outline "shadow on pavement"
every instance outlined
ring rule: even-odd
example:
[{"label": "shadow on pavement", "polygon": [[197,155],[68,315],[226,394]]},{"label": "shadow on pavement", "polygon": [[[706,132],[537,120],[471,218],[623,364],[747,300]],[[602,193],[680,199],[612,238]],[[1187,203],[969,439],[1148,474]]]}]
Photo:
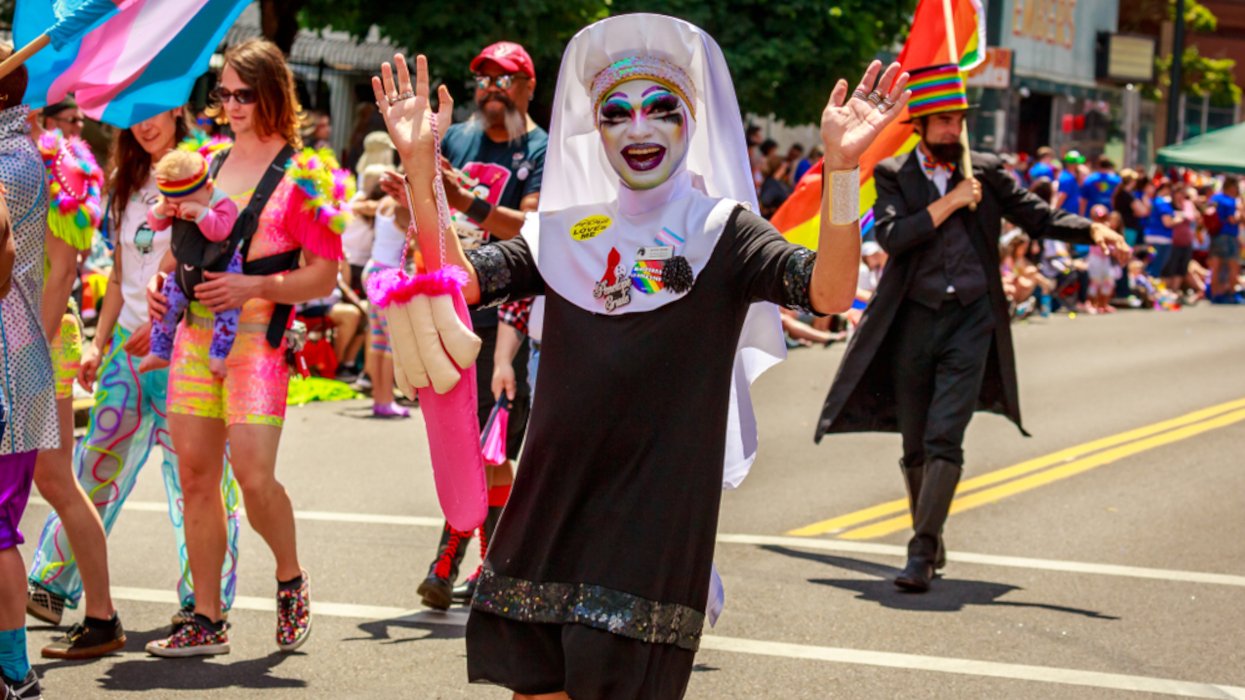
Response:
[{"label": "shadow on pavement", "polygon": [[[343,641],[381,641],[391,644],[428,640],[460,639],[465,637],[465,624],[466,614],[464,609],[461,613],[457,610],[447,613],[421,612],[406,616],[362,623],[358,628],[368,636],[347,638]],[[394,636],[394,627],[398,630],[418,630],[426,633],[418,636],[400,632],[400,636]]]},{"label": "shadow on pavement", "polygon": [[1052,604],[999,600],[1007,594],[1025,589],[1013,585],[938,577],[927,594],[915,594],[902,591],[893,585],[892,580],[901,569],[853,558],[807,552],[779,546],[762,546],[763,550],[790,557],[811,561],[876,577],[881,580],[841,579],[809,579],[810,583],[825,585],[855,593],[858,599],[877,603],[885,607],[900,610],[932,612],[957,612],[968,606],[1002,606],[1039,609],[1082,616],[1093,619],[1117,621],[1121,618],[1096,611]]},{"label": "shadow on pavement", "polygon": [[177,690],[212,690],[228,688],[255,689],[294,689],[307,687],[307,682],[300,679],[271,676],[271,671],[292,655],[288,653],[275,652],[265,657],[229,663],[226,657],[194,657],[182,659],[161,659],[153,658],[122,661],[113,665],[99,682],[102,689],[110,691],[146,691],[162,689]]}]

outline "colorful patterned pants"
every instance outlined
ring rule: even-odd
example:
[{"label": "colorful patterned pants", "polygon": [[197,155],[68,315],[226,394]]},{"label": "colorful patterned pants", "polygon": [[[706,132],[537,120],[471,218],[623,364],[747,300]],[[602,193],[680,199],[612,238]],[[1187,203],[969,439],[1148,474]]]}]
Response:
[{"label": "colorful patterned pants", "polygon": [[[179,599],[183,605],[193,604],[193,584],[190,578],[183,527],[182,498],[177,462],[168,428],[166,407],[168,370],[158,370],[139,375],[137,368],[141,358],[129,355],[123,348],[131,333],[118,327],[112,338],[111,347],[101,364],[88,432],[75,451],[74,460],[78,480],[97,507],[106,531],[110,532],[154,446],[159,445],[163,453],[163,476],[180,564]],[[31,567],[29,581],[65,598],[69,607],[76,607],[84,590],[72,551],[57,514],[52,513],[44,526]],[[236,592],[236,565],[239,524],[240,491],[227,462],[221,487],[228,518],[228,549],[220,583],[224,610],[230,609]]]}]

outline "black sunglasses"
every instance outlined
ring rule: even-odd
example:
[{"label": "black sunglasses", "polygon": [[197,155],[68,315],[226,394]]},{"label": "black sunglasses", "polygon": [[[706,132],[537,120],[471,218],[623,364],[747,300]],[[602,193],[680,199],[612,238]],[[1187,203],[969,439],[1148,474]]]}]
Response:
[{"label": "black sunglasses", "polygon": [[222,87],[217,87],[211,93],[211,97],[216,101],[223,105],[231,99],[235,100],[239,105],[249,105],[257,102],[257,94],[255,90],[251,88],[241,88],[235,91],[231,91]]}]

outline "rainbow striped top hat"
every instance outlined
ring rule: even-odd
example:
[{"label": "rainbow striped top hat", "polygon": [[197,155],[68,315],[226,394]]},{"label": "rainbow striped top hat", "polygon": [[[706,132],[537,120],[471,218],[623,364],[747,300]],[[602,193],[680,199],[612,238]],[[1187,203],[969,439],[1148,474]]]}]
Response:
[{"label": "rainbow striped top hat", "polygon": [[910,78],[907,86],[912,92],[908,105],[908,117],[909,121],[933,114],[969,110],[970,106],[968,102],[965,83],[958,66],[954,64],[940,64],[910,71]]}]

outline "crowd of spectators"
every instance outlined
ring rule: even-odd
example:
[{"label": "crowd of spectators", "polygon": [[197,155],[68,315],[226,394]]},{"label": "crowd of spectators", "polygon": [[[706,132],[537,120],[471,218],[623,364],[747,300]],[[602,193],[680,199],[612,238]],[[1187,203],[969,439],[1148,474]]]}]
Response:
[{"label": "crowd of spectators", "polygon": [[[1058,156],[1052,148],[1042,147],[1026,162],[1012,154],[1001,154],[1005,170],[1023,186],[1052,205],[1105,224],[1124,235],[1134,252],[1125,265],[1095,246],[1072,246],[1056,240],[1033,240],[1020,229],[1006,222],[999,244],[1000,273],[1014,319],[1055,313],[1110,314],[1120,309],[1175,310],[1204,301],[1215,304],[1245,304],[1245,281],[1241,274],[1242,253],[1240,180],[1235,176],[1183,170],[1118,170],[1111,158],[1100,156],[1091,163],[1075,149]],[[884,269],[886,255],[868,236],[863,243],[856,307],[837,319],[783,317],[790,345],[831,344],[855,326]],[[753,151],[763,214],[769,215],[776,206],[768,209],[764,190],[774,172],[780,177],[800,148],[794,145],[786,158],[776,156],[777,148],[759,139]],[[798,159],[793,174],[807,170]]]}]

